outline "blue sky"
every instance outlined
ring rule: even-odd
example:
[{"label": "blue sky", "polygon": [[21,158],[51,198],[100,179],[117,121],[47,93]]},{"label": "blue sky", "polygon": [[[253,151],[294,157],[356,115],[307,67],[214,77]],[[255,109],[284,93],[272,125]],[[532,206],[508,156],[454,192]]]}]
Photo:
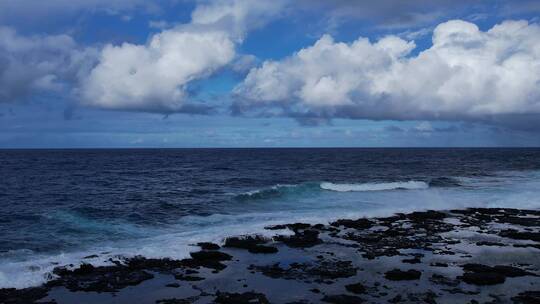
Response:
[{"label": "blue sky", "polygon": [[96,0],[0,1],[0,148],[178,147],[343,147],[540,146],[540,5],[538,1],[373,1],[279,0],[273,1],[227,0],[209,1],[183,0]]}]

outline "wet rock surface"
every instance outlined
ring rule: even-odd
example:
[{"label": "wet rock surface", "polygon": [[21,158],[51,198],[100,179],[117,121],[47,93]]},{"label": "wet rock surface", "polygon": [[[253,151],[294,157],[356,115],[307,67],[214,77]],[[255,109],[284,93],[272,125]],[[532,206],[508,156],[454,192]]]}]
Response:
[{"label": "wet rock surface", "polygon": [[219,250],[221,247],[217,244],[209,242],[200,242],[196,244],[198,245],[197,246],[201,247],[202,250]]},{"label": "wet rock surface", "polygon": [[215,299],[215,303],[226,304],[266,304],[270,303],[264,294],[252,292],[238,293],[221,293],[220,291]]},{"label": "wet rock surface", "polygon": [[366,290],[365,286],[361,283],[356,283],[354,284],[350,284],[345,286],[346,290],[352,293],[357,294],[362,294],[366,292]]},{"label": "wet rock surface", "polygon": [[65,287],[71,291],[113,292],[129,286],[134,286],[139,284],[154,277],[152,274],[146,271],[126,266],[97,267],[87,264],[83,264],[78,268],[73,270],[69,270],[62,268],[57,268],[54,273],[60,277],[56,280],[48,283],[51,286],[60,285]]},{"label": "wet rock surface", "polygon": [[32,303],[47,296],[48,292],[47,288],[40,287],[35,288],[31,288],[23,289],[18,290],[13,288],[3,289],[0,290],[0,303],[11,304],[28,303]]},{"label": "wet rock surface", "polygon": [[[48,283],[40,287],[24,289],[0,289],[1,304],[42,303],[254,303],[540,303],[540,211],[497,208],[471,208],[462,210],[416,212],[380,218],[341,219],[326,225],[301,223],[278,225],[265,227],[278,235],[273,237],[251,236],[232,236],[224,240],[222,246],[214,243],[196,243],[190,257],[183,260],[136,258],[120,258],[108,261],[110,265],[97,267],[87,264],[69,267],[57,267]],[[98,254],[83,260],[95,259]]]},{"label": "wet rock surface", "polygon": [[394,269],[385,273],[385,278],[389,280],[396,281],[412,280],[416,280],[420,279],[421,275],[421,272],[416,270],[412,270],[412,269],[404,271],[399,269]]},{"label": "wet rock surface", "polygon": [[346,295],[329,295],[323,297],[322,301],[327,303],[338,304],[349,304],[362,303],[366,303],[364,302],[366,301],[361,298],[356,296]]},{"label": "wet rock surface", "polygon": [[519,293],[519,294],[511,299],[515,302],[513,303],[529,304],[540,303],[540,290],[536,291],[527,291]]},{"label": "wet rock surface", "polygon": [[260,271],[263,275],[273,278],[280,278],[290,280],[313,280],[316,282],[326,282],[340,278],[345,278],[354,276],[357,272],[357,268],[354,267],[351,261],[329,260],[323,260],[323,261],[312,263],[292,263],[286,268],[282,268],[278,263],[267,266],[255,266],[253,265],[248,268],[256,271]]}]

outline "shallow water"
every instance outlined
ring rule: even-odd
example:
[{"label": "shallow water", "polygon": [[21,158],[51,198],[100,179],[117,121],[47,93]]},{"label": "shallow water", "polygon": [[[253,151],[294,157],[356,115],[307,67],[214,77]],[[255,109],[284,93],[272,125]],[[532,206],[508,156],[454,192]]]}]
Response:
[{"label": "shallow water", "polygon": [[292,221],[324,222],[341,217],[373,216],[424,209],[444,209],[474,206],[530,208],[540,208],[540,149],[192,149],[182,150],[0,150],[0,203],[0,287],[24,287],[42,283],[57,264],[80,263],[84,256],[96,254],[100,257],[84,260],[99,265],[110,256],[139,254],[151,257],[184,257],[192,249],[189,245],[202,240],[218,241],[228,235],[262,232],[265,225]]}]

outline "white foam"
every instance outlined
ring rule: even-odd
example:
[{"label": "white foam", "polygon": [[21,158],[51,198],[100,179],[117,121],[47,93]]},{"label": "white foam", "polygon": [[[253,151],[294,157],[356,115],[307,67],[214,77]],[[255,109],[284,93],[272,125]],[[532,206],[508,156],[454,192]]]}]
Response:
[{"label": "white foam", "polygon": [[420,181],[407,181],[405,182],[398,182],[376,183],[349,184],[338,184],[327,182],[320,183],[320,187],[325,190],[335,191],[340,192],[352,192],[375,191],[384,191],[402,189],[413,190],[417,190],[426,189],[430,187],[427,183]]}]

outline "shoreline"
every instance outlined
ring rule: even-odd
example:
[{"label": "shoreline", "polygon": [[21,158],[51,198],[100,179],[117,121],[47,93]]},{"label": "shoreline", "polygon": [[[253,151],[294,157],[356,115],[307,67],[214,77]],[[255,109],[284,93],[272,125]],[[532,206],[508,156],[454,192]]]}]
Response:
[{"label": "shoreline", "polygon": [[270,238],[256,236],[228,237],[222,246],[211,243],[199,243],[200,251],[191,252],[191,258],[181,260],[136,258],[112,260],[113,266],[92,266],[86,263],[75,269],[59,267],[54,270],[56,278],[39,287],[20,289],[0,289],[0,303],[266,303],[485,303],[538,303],[540,296],[540,211],[503,208],[471,208],[445,211],[422,211],[377,218],[341,219],[326,225],[297,223],[265,227],[269,230],[290,232]]}]

